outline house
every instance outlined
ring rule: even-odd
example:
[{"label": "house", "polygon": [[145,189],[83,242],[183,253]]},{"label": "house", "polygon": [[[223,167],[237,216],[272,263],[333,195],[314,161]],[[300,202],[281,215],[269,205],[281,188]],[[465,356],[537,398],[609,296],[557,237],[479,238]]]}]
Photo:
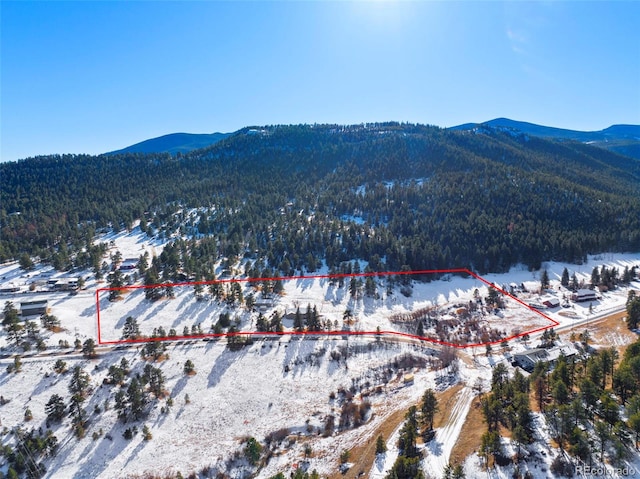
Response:
[{"label": "house", "polygon": [[74,291],[78,289],[78,282],[77,278],[60,278],[58,279],[54,279],[47,282],[50,290],[55,291]]},{"label": "house", "polygon": [[9,283],[8,285],[0,287],[0,293],[13,293],[18,292],[20,291],[20,287],[12,283]]},{"label": "house", "polygon": [[119,267],[120,272],[121,271],[130,271],[138,267],[138,259],[134,258],[128,258],[123,261]]},{"label": "house", "polygon": [[536,363],[543,361],[547,362],[553,365],[560,356],[570,357],[576,354],[576,350],[571,345],[561,345],[549,349],[539,348],[530,349],[517,353],[513,354],[513,365],[521,368],[529,372],[533,371]]},{"label": "house", "polygon": [[572,295],[572,300],[575,302],[579,302],[592,301],[597,300],[596,292],[594,290],[584,289],[580,289]]},{"label": "house", "polygon": [[274,307],[275,303],[274,299],[270,298],[261,298],[256,301],[254,305],[254,308],[260,312],[264,313],[265,312],[269,309],[273,307]]},{"label": "house", "polygon": [[[286,312],[280,317],[284,321],[290,321],[295,322],[296,314],[296,312]],[[303,322],[305,322],[307,317],[306,314],[307,313],[306,308],[304,311],[300,311],[301,318]],[[317,316],[317,320],[321,322],[324,317],[323,315],[318,314]]]},{"label": "house", "polygon": [[556,297],[551,296],[547,296],[547,297],[542,298],[542,304],[548,308],[555,308],[560,306],[560,300]]},{"label": "house", "polygon": [[543,361],[547,361],[548,355],[548,350],[541,348],[536,348],[534,349],[529,349],[519,353],[515,353],[513,356],[513,363],[525,370],[530,371],[534,369],[536,363]]},{"label": "house", "polygon": [[48,300],[38,300],[36,301],[28,301],[20,303],[20,313],[22,317],[39,316],[47,314],[48,310]]}]

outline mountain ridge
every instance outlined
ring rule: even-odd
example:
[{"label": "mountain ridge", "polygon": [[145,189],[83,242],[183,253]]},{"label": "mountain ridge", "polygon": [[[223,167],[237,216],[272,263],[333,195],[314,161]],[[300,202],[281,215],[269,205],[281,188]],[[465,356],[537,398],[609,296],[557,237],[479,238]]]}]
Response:
[{"label": "mountain ridge", "polygon": [[571,140],[589,144],[640,160],[640,125],[615,124],[599,131],[587,131],[573,130],[547,126],[504,118],[497,118],[483,123],[467,123],[447,128],[454,131],[467,131],[485,127],[501,129],[507,129],[538,137],[561,141]]},{"label": "mountain ridge", "polygon": [[[585,131],[568,129],[542,125],[501,117],[489,121],[478,123],[471,122],[447,128],[445,130],[460,131],[474,130],[481,127],[504,128],[543,138],[563,141],[568,140],[577,141],[594,145],[627,156],[640,159],[640,125],[626,124],[614,124],[601,130],[593,131]],[[198,134],[181,132],[168,134],[145,140],[123,148],[106,153],[104,155],[113,155],[129,153],[168,153],[174,156],[209,147],[237,133],[244,132],[257,132],[257,130],[247,127],[236,131],[227,133]]]},{"label": "mountain ridge", "polygon": [[477,123],[470,122],[448,128],[450,130],[466,130],[476,128],[482,126],[503,127],[515,129],[525,133],[537,132],[536,136],[565,138],[578,140],[587,139],[601,139],[607,136],[618,139],[633,137],[640,140],[640,125],[626,124],[614,124],[601,130],[588,131],[568,129],[537,124],[529,122],[509,119],[510,118],[500,117],[488,121]]},{"label": "mountain ridge", "polygon": [[[538,270],[542,261],[558,260],[582,263],[588,253],[640,251],[640,162],[604,149],[573,141],[552,141],[490,126],[476,131],[453,131],[431,126],[387,122],[355,125],[289,125],[243,129],[209,147],[175,157],[166,154],[56,155],[0,165],[0,222],[0,259],[15,259],[26,253],[63,269],[85,265],[96,267],[83,249],[97,231],[130,229],[138,220],[148,236],[187,235],[211,241],[212,260],[248,255],[287,275],[300,270],[314,272],[321,260],[331,268],[357,257],[381,269],[399,271],[403,266],[418,270],[466,266],[479,271],[504,271],[518,262]],[[183,219],[187,211],[197,212],[192,220]]]}]

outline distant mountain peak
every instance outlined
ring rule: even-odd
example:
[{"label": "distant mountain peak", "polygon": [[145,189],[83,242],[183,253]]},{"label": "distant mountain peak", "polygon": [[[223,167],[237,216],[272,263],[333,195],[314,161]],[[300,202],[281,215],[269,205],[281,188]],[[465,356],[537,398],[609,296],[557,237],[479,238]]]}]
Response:
[{"label": "distant mountain peak", "polygon": [[207,134],[175,133],[165,135],[140,142],[122,149],[106,153],[108,155],[113,155],[127,153],[169,153],[173,155],[180,153],[186,153],[194,150],[208,147],[228,137],[231,133],[217,133]]},{"label": "distant mountain peak", "polygon": [[514,120],[507,118],[498,118],[481,123],[468,123],[448,128],[452,130],[473,130],[483,127],[501,129],[505,128],[517,131],[527,135],[558,140],[571,140],[589,144],[607,149],[633,158],[640,159],[640,125],[614,125],[599,131],[579,131],[539,125],[532,123]]}]

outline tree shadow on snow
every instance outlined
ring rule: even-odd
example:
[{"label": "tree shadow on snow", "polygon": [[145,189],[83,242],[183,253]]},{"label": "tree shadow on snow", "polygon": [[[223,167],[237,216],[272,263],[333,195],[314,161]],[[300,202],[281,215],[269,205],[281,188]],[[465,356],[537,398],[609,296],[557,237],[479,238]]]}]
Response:
[{"label": "tree shadow on snow", "polygon": [[334,306],[338,304],[341,304],[344,299],[346,292],[346,286],[341,288],[337,286],[329,286],[326,291],[325,296],[325,301],[331,302]]},{"label": "tree shadow on snow", "polygon": [[443,451],[442,449],[443,443],[438,441],[435,438],[427,444],[426,447],[430,453],[434,456],[439,456],[441,455]]},{"label": "tree shadow on snow", "polygon": [[248,350],[250,346],[246,346],[238,351],[231,351],[227,349],[221,354],[218,357],[214,363],[208,378],[208,388],[215,387],[220,381],[222,377],[231,366],[232,364],[246,356]]},{"label": "tree shadow on snow", "polygon": [[[172,327],[176,327],[182,322],[187,321],[191,324],[201,324],[205,319],[211,315],[209,311],[212,308],[208,301],[197,301],[193,296],[190,300],[190,306],[184,311],[179,314],[174,321]],[[178,311],[184,308],[183,303],[178,307]]]},{"label": "tree shadow on snow", "polygon": [[[77,471],[72,479],[85,479],[89,477],[97,477],[109,467],[110,461],[115,458],[127,447],[128,443],[119,432],[117,422],[108,433],[97,441],[90,442],[80,456],[84,460],[79,466]],[[55,464],[52,464],[50,469],[55,471]],[[74,441],[77,439],[73,438],[70,440]]]},{"label": "tree shadow on snow", "polygon": [[149,442],[144,440],[141,440],[140,442],[131,453],[127,459],[125,465],[125,467],[137,457],[140,452],[141,451],[146,447]]},{"label": "tree shadow on snow", "polygon": [[58,375],[54,373],[48,377],[43,376],[40,381],[31,394],[32,396],[36,396],[41,394],[45,392],[58,382],[56,377],[54,377]]},{"label": "tree shadow on snow", "polygon": [[[89,307],[85,308],[80,314],[81,317],[95,317],[97,313],[95,303],[91,303],[93,304]],[[102,301],[100,301],[100,309],[101,311],[108,306],[109,302],[106,298]]]},{"label": "tree shadow on snow", "polygon": [[178,381],[171,392],[171,397],[173,398],[177,398],[181,391],[183,390],[187,383],[189,378],[186,376],[182,376]]},{"label": "tree shadow on snow", "polygon": [[296,281],[296,287],[300,288],[302,292],[303,291],[304,291],[311,288],[312,287],[315,280],[313,279],[312,279],[301,278]]},{"label": "tree shadow on snow", "polygon": [[189,292],[179,295],[182,296],[181,301],[177,308],[178,311],[184,308],[188,303],[197,304],[197,301],[195,300],[195,296],[192,291],[190,295]]}]

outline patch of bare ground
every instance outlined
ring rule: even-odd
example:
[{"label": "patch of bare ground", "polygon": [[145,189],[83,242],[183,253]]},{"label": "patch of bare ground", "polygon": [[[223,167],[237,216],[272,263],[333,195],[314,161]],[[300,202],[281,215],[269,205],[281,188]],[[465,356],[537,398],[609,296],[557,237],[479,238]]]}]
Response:
[{"label": "patch of bare ground", "polygon": [[537,413],[541,412],[540,405],[538,400],[535,395],[535,394],[532,389],[529,394],[529,405],[532,413]]},{"label": "patch of bare ground", "polygon": [[628,345],[638,340],[638,335],[628,329],[625,321],[623,320],[626,316],[626,312],[622,312],[607,317],[590,324],[588,330],[593,343],[600,345],[614,346],[618,351],[621,358],[624,353]]},{"label": "patch of bare ground", "polygon": [[440,393],[435,393],[438,401],[438,411],[434,417],[434,429],[442,427],[447,424],[450,418],[450,414],[457,401],[457,396],[464,386],[462,384],[458,384]]},{"label": "patch of bare ground", "polygon": [[[363,471],[367,476],[373,466],[375,459],[376,439],[380,434],[386,441],[404,421],[408,408],[402,408],[392,413],[371,435],[356,446],[350,449],[350,461],[353,465],[344,475],[337,471],[330,475],[328,479],[355,479],[359,477]],[[434,418],[434,428],[442,427],[447,423],[450,417],[450,413],[456,402],[458,393],[462,390],[463,384],[458,384],[440,393],[436,393],[439,409]],[[421,407],[417,403],[416,407]]]}]

